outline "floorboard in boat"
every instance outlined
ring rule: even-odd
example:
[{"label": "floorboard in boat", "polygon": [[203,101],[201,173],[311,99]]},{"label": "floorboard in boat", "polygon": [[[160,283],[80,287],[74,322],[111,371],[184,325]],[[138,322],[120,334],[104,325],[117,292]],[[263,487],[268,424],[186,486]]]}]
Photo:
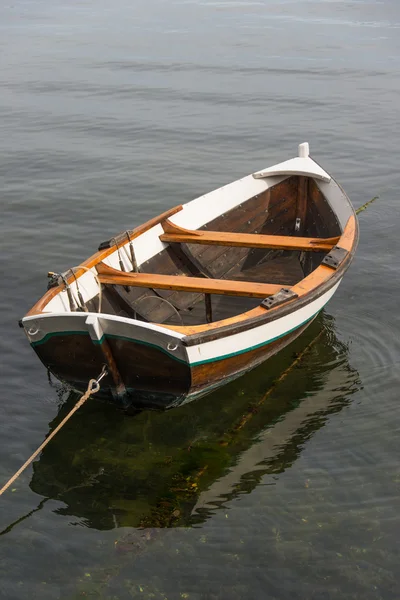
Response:
[{"label": "floorboard in boat", "polygon": [[[304,277],[303,271],[299,262],[298,253],[294,255],[278,256],[270,260],[235,274],[229,273],[228,278],[234,280],[240,280],[264,283],[276,283],[290,286],[295,284]],[[249,298],[217,295],[211,295],[213,320],[214,321],[231,317],[251,309],[259,305],[261,300]],[[185,311],[181,313],[185,325],[191,325],[200,324],[205,322],[205,305],[204,301],[200,301],[189,311]]]},{"label": "floorboard in boat", "polygon": [[[260,299],[240,297],[228,296],[211,295],[213,321],[215,321],[231,317],[256,307],[260,304]],[[185,311],[181,313],[183,321],[185,325],[195,325],[205,323],[205,302],[202,301],[197,303],[190,311]]]},{"label": "floorboard in boat", "polygon": [[296,254],[279,256],[236,273],[229,273],[228,277],[233,280],[255,282],[264,283],[279,284],[291,286],[297,283],[304,277],[303,271],[298,258],[298,253],[294,253]]},{"label": "floorboard in boat", "polygon": [[[178,311],[182,318],[182,321],[174,308],[163,301],[151,290],[133,288],[129,294],[120,286],[113,290],[111,286],[105,286],[103,300],[103,310],[112,314],[118,314],[132,318],[135,316],[135,309],[149,321],[177,325],[193,325],[206,323],[204,297],[201,293],[198,301],[189,309]],[[295,284],[304,277],[298,258],[298,253],[292,253],[288,255],[279,255],[267,261],[240,271],[227,273],[226,278],[234,280],[264,283],[274,283],[290,286]],[[211,294],[213,322],[219,320],[231,317],[256,307],[260,304],[260,299],[243,297],[228,296]],[[123,306],[116,307],[114,294],[119,301],[124,301],[127,305],[131,304],[130,310]]]}]

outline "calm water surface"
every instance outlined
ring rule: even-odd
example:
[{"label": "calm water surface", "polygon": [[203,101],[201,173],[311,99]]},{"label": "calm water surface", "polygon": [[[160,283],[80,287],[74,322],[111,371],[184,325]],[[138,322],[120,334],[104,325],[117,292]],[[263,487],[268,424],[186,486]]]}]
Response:
[{"label": "calm water surface", "polygon": [[340,180],[357,207],[377,194],[381,199],[360,215],[361,241],[355,262],[332,302],[310,329],[282,354],[235,383],[200,401],[165,414],[123,415],[112,406],[90,401],[0,501],[0,597],[7,600],[99,598],[108,600],[138,598],[208,600],[277,599],[396,599],[400,598],[399,315],[400,269],[399,265],[400,7],[396,0],[176,1],[15,0],[0,5],[0,139],[2,284],[0,290],[1,362],[0,479],[4,483],[72,407],[76,397],[49,380],[16,323],[45,290],[47,270],[64,270],[91,254],[103,239],[240,176],[296,154],[298,142],[308,140],[317,159]]}]

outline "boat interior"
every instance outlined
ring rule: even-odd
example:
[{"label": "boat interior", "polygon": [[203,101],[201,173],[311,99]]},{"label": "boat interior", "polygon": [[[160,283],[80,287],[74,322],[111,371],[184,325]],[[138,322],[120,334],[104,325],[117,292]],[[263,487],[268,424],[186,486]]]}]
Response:
[{"label": "boat interior", "polygon": [[[200,325],[232,317],[258,306],[263,299],[296,284],[318,267],[337,242],[342,232],[336,216],[313,179],[309,177],[294,175],[219,216],[197,230],[192,231],[176,226],[166,217],[161,223],[164,232],[159,237],[166,245],[162,251],[137,267],[133,247],[127,232],[110,241],[118,247],[120,271],[101,262],[96,266],[99,280],[102,285],[102,312],[159,324],[180,325]],[[89,310],[97,311],[98,296],[86,303]],[[133,270],[125,268],[127,255]],[[125,260],[120,260],[123,252]]]}]

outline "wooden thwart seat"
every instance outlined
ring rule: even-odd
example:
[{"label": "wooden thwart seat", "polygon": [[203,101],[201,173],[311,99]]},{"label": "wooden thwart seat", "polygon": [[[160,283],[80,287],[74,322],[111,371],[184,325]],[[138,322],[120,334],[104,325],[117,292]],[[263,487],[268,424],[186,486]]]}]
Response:
[{"label": "wooden thwart seat", "polygon": [[156,289],[165,289],[189,292],[199,292],[197,293],[263,298],[270,296],[280,291],[283,286],[276,284],[256,283],[248,282],[180,276],[164,275],[149,273],[128,273],[116,270],[102,262],[96,266],[100,283],[117,285],[142,287]]},{"label": "wooden thwart seat", "polygon": [[338,241],[340,237],[328,238],[313,238],[271,235],[225,232],[202,230],[187,230],[176,225],[167,219],[161,223],[165,233],[160,236],[160,240],[164,242],[175,243],[188,243],[197,244],[218,245],[234,247],[243,247],[290,250],[305,251],[325,251],[329,252]]}]

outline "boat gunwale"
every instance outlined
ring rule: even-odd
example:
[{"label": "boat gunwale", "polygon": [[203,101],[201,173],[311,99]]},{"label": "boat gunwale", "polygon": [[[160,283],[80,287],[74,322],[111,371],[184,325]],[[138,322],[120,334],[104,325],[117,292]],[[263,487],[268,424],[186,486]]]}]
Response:
[{"label": "boat gunwale", "polygon": [[[83,274],[94,267],[106,258],[115,252],[118,248],[117,242],[108,248],[98,251],[86,259],[76,267],[73,267],[75,275],[71,275],[66,278],[67,284],[72,284]],[[178,205],[150,219],[144,223],[131,230],[128,230],[130,240],[133,240],[160,223],[164,220],[182,210],[184,205]],[[27,317],[42,314],[48,303],[67,287],[63,282],[48,290],[34,305],[24,316]],[[118,238],[118,233],[113,239]]]},{"label": "boat gunwale", "polygon": [[[207,324],[190,326],[168,326],[175,331],[188,334],[181,340],[184,345],[191,346],[212,341],[266,324],[292,313],[313,301],[328,291],[341,280],[353,260],[359,238],[359,231],[358,220],[354,209],[346,194],[345,196],[353,213],[349,218],[337,244],[340,248],[342,244],[349,253],[336,270],[322,264],[295,285],[288,288],[293,291],[304,283],[309,278],[314,278],[325,271],[326,275],[322,281],[302,294],[280,306],[267,310],[260,306],[230,318]],[[348,226],[353,227],[352,236],[347,240],[346,230]],[[342,243],[346,239],[345,244]]]},{"label": "boat gunwale", "polygon": [[[350,221],[354,219],[354,229],[352,238],[346,240],[348,254],[337,270],[321,265],[293,286],[292,289],[299,286],[312,276],[326,270],[326,277],[316,285],[294,299],[280,306],[267,310],[259,306],[238,315],[210,323],[191,326],[177,326],[153,323],[162,329],[184,335],[181,339],[184,346],[190,346],[211,341],[235,334],[247,329],[251,329],[280,318],[297,310],[314,300],[334,286],[343,276],[352,261],[357,246],[359,234],[358,223],[355,211],[347,195],[336,181],[331,179],[343,193],[345,199],[352,213],[337,243],[339,247]],[[76,267],[75,277],[71,276],[67,279],[68,283],[73,283],[74,279],[97,265],[105,258],[116,251],[117,244],[95,253]],[[161,223],[183,208],[182,204],[178,205],[145,222],[129,232],[132,240],[153,227]],[[48,303],[58,294],[65,289],[64,282],[46,292],[42,297],[28,312],[25,317],[37,316],[41,314],[48,314],[44,310]]]},{"label": "boat gunwale", "polygon": [[[181,339],[182,344],[188,347],[216,340],[256,328],[286,316],[302,308],[326,293],[339,282],[343,277],[353,259],[354,253],[349,253],[349,255],[336,271],[332,271],[332,275],[318,285],[302,296],[295,298],[280,306],[278,306],[270,310],[266,310],[261,307],[257,307],[245,313],[241,313],[238,317],[242,317],[247,314],[248,316],[238,321],[223,325],[224,320],[219,321],[220,325],[211,329],[210,328],[187,335]],[[174,326],[174,331],[184,333],[184,327]],[[225,321],[234,319],[234,317]],[[206,325],[197,327],[206,327]]]}]

